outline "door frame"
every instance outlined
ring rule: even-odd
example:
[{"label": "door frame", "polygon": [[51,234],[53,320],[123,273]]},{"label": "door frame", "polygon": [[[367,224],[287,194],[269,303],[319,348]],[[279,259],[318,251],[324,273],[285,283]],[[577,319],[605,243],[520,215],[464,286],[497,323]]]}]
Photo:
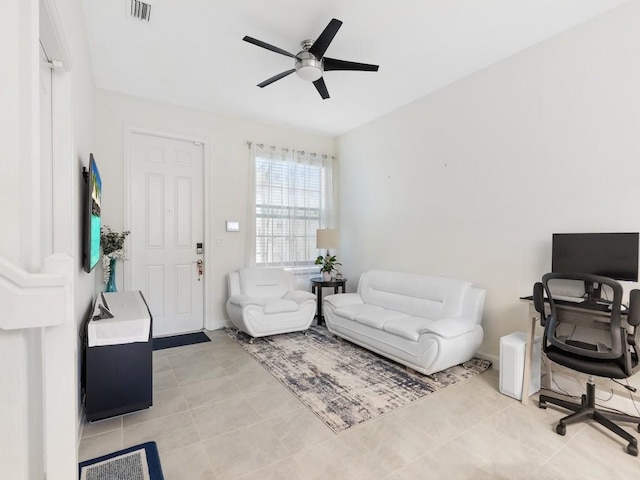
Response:
[{"label": "door frame", "polygon": [[[123,167],[124,181],[123,201],[124,215],[124,230],[131,230],[132,207],[131,198],[133,158],[132,148],[133,136],[139,134],[175,140],[199,143],[203,145],[203,201],[204,265],[205,269],[203,291],[203,328],[211,331],[214,327],[211,315],[212,309],[212,282],[209,277],[213,260],[212,249],[212,240],[210,220],[211,216],[210,199],[211,174],[210,159],[211,144],[210,140],[196,135],[181,134],[129,125],[124,126],[124,163]],[[131,282],[132,270],[129,262],[124,262],[124,282],[125,290],[131,288]],[[126,238],[126,249],[131,252],[129,240]]]}]

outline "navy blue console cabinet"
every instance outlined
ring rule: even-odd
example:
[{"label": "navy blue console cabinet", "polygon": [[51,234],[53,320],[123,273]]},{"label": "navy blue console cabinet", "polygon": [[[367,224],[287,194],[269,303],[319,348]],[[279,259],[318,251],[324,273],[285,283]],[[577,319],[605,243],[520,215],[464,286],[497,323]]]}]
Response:
[{"label": "navy blue console cabinet", "polygon": [[[90,319],[86,326],[84,349],[84,373],[85,413],[88,421],[95,421],[148,408],[152,405],[152,318],[145,300],[141,292],[115,292],[102,294],[96,302],[105,303],[114,318]],[[100,310],[96,307],[94,314]]]}]

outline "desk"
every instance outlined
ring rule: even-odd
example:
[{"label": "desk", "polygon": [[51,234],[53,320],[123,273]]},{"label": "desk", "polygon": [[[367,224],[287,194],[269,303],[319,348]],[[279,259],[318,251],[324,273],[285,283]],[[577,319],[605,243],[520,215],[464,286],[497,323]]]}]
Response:
[{"label": "desk", "polygon": [[322,310],[322,291],[323,287],[333,287],[335,294],[339,293],[337,288],[341,287],[343,293],[345,293],[345,289],[347,278],[338,279],[334,279],[327,281],[320,277],[316,277],[311,279],[312,288],[312,293],[317,294],[317,314],[316,316],[318,325],[321,325],[324,320]]},{"label": "desk", "polygon": [[[573,324],[595,330],[609,330],[609,324],[610,312],[607,306],[594,304],[580,304],[558,300],[554,300],[556,307],[557,316],[567,319]],[[522,397],[521,401],[524,405],[528,405],[530,387],[531,365],[531,359],[533,355],[533,349],[536,325],[540,323],[540,315],[535,309],[533,299],[530,295],[529,297],[521,297],[521,300],[528,302],[529,306],[528,316],[529,320],[523,377],[522,390]],[[541,387],[549,389],[551,386],[551,372],[549,363],[547,359],[546,363],[547,373],[544,383]],[[622,321],[627,318],[626,312],[621,313]],[[546,308],[548,314],[550,307],[547,303]]]}]

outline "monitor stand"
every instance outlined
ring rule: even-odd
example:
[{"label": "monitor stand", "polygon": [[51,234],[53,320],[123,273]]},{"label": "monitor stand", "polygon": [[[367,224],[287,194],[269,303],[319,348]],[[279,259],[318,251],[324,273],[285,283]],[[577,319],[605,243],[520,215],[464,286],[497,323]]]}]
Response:
[{"label": "monitor stand", "polygon": [[602,289],[602,285],[591,281],[584,281],[585,290],[586,298],[586,303],[597,304],[612,304],[613,302],[609,300],[601,299]]}]

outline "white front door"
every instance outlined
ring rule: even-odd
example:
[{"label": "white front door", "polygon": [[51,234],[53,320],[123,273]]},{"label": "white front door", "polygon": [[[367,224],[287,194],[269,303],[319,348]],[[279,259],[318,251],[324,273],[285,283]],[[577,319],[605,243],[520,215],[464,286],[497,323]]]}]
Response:
[{"label": "white front door", "polygon": [[204,223],[203,168],[204,150],[201,143],[133,132],[131,139],[131,189],[130,254],[131,282],[130,289],[143,291],[153,317],[153,337],[195,331],[203,328],[203,268],[199,263],[205,258],[197,249],[204,240]]}]

